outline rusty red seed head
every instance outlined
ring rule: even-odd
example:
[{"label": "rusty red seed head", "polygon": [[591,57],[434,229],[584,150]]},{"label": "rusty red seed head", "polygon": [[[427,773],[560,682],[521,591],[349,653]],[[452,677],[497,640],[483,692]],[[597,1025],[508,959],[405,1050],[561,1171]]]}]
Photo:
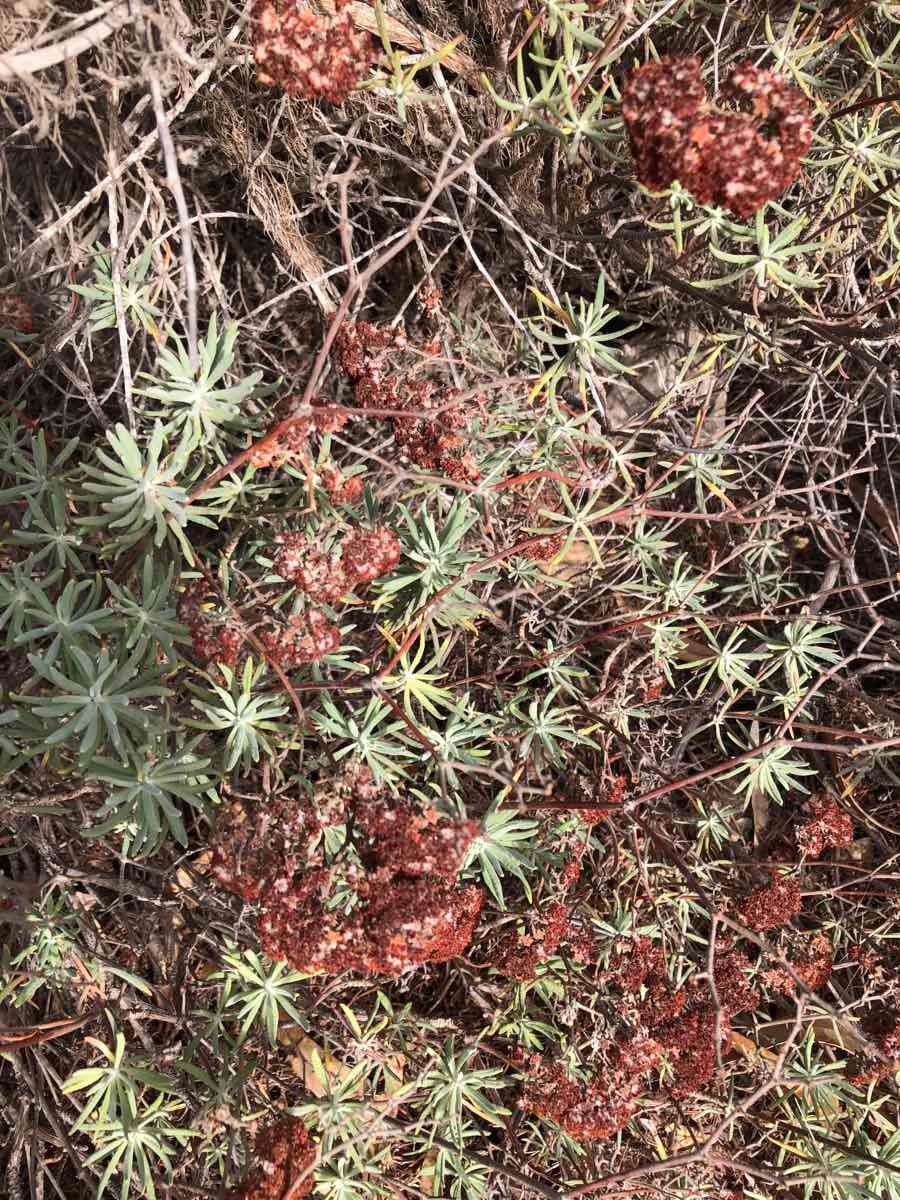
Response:
[{"label": "rusty red seed head", "polygon": [[253,52],[259,83],[281,87],[288,95],[327,100],[340,105],[362,83],[374,59],[374,47],[370,36],[357,28],[345,0],[339,0],[334,17],[322,15],[297,0],[256,0],[253,9]]},{"label": "rusty red seed head", "polygon": [[226,1193],[225,1200],[284,1200],[289,1195],[297,1200],[310,1194],[315,1182],[312,1169],[316,1156],[305,1122],[295,1117],[285,1117],[261,1130],[254,1141],[249,1172],[242,1183]]},{"label": "rusty red seed head", "polygon": [[754,889],[743,901],[738,909],[738,919],[749,928],[757,932],[761,932],[787,923],[802,910],[801,886],[796,878],[788,876],[772,876],[770,881]]},{"label": "rusty red seed head", "polygon": [[853,842],[854,823],[852,819],[831,796],[824,795],[811,801],[812,818],[798,829],[797,834],[798,845],[802,852],[811,857],[819,857],[825,849],[846,847]]},{"label": "rusty red seed head", "polygon": [[799,173],[801,158],[812,142],[810,102],[778,74],[747,63],[737,66],[724,88],[725,95],[745,105],[745,111],[724,111],[713,107],[707,100],[698,58],[668,58],[638,68],[627,79],[622,96],[622,112],[628,131],[639,180],[651,190],[661,190],[677,180],[701,203],[719,205],[747,218],[768,201],[782,194]]}]

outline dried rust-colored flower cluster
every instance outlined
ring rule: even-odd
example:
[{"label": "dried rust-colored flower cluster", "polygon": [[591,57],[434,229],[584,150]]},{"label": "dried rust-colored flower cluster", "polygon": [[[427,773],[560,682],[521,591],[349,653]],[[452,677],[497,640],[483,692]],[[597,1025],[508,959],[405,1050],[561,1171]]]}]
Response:
[{"label": "dried rust-colored flower cluster", "polygon": [[[340,431],[346,423],[349,415],[347,409],[319,400],[312,403],[312,411],[308,415],[291,417],[278,421],[269,432],[252,446],[247,454],[248,459],[256,469],[279,469],[288,464],[301,465],[310,473],[309,437]],[[336,503],[352,504],[362,495],[363,483],[358,476],[346,477],[337,465],[327,462],[318,468],[320,484],[331,500]],[[284,402],[287,407],[300,405],[301,396],[288,396]]]},{"label": "dried rust-colored flower cluster", "polygon": [[273,561],[273,568],[282,578],[292,581],[298,589],[317,602],[333,604],[354,589],[390,572],[400,560],[401,548],[396,533],[387,526],[378,526],[371,530],[356,528],[347,535],[342,543],[340,556],[325,553],[302,533],[288,532],[276,535],[275,541],[279,548]]},{"label": "dried rust-colored flower cluster", "polygon": [[321,15],[301,0],[256,0],[253,9],[253,52],[259,83],[281,87],[288,95],[327,100],[335,104],[342,104],[365,78],[374,59],[373,42],[367,33],[357,30],[347,0],[336,0],[336,13],[332,16]]},{"label": "dried rust-colored flower cluster", "polygon": [[476,822],[454,821],[411,800],[382,797],[365,769],[350,783],[340,785],[326,821],[347,825],[353,851],[337,862],[326,862],[320,836],[323,818],[308,803],[280,801],[252,813],[240,803],[224,808],[214,833],[213,873],[222,886],[248,899],[260,901],[259,931],[263,950],[270,958],[289,962],[295,969],[311,973],[350,970],[365,974],[397,975],[414,965],[445,961],[462,953],[471,939],[485,897],[481,889],[456,882],[466,851],[479,830]]},{"label": "dried rust-colored flower cluster", "polygon": [[411,366],[407,369],[396,367],[405,351],[417,349],[420,355],[431,348],[413,347],[402,330],[382,327],[361,321],[342,326],[335,339],[334,357],[337,368],[353,385],[355,406],[369,410],[381,410],[390,415],[397,446],[412,462],[426,470],[438,471],[457,482],[472,481],[479,477],[479,471],[465,436],[468,417],[457,392],[415,372]]},{"label": "dried rust-colored flower cluster", "polygon": [[245,640],[238,628],[218,611],[215,596],[207,581],[201,578],[190,583],[181,594],[176,605],[176,617],[187,629],[190,635],[194,654],[203,663],[213,662],[234,668]]},{"label": "dried rust-colored flower cluster", "polygon": [[338,504],[352,504],[358,501],[362,495],[364,488],[364,482],[360,475],[347,476],[335,464],[327,464],[319,470],[320,480],[325,491],[331,501]]},{"label": "dried rust-colored flower cluster", "polygon": [[[272,567],[283,578],[290,581],[313,602],[333,605],[348,593],[391,571],[400,559],[401,547],[395,532],[384,525],[370,530],[354,527],[343,540],[340,555],[326,554],[302,532],[285,532],[275,536],[276,551]],[[216,663],[233,669],[252,649],[245,632],[233,618],[223,612],[209,583],[202,578],[189,584],[180,596],[175,612],[190,634],[194,656],[203,663]],[[302,612],[290,615],[285,623],[267,624],[258,631],[258,639],[269,661],[286,670],[314,662],[340,648],[341,632],[321,608],[308,607]]]},{"label": "dried rust-colored flower cluster", "polygon": [[606,981],[621,995],[617,1008],[628,1023],[629,1034],[612,1037],[605,1051],[603,1066],[587,1083],[571,1079],[560,1065],[540,1056],[530,1057],[522,1104],[531,1112],[554,1121],[573,1137],[584,1139],[607,1139],[622,1130],[637,1112],[640,1099],[653,1092],[647,1076],[667,1058],[674,1077],[665,1092],[679,1098],[698,1090],[715,1076],[719,1058],[731,1045],[733,1016],[756,1007],[759,997],[744,975],[750,965],[746,957],[730,943],[720,943],[715,957],[714,980],[718,1004],[714,1002],[708,983],[700,979],[686,987],[674,990],[667,976],[662,950],[643,936],[634,941],[613,961]]},{"label": "dried rust-colored flower cluster", "polygon": [[325,612],[316,608],[308,608],[302,613],[290,615],[285,625],[261,630],[259,637],[269,659],[285,670],[291,670],[319,660],[329,654],[335,653],[341,646],[341,634],[339,628],[331,623]]},{"label": "dried rust-colored flower cluster", "polygon": [[851,1082],[860,1087],[879,1082],[900,1071],[900,1008],[895,1004],[878,1003],[860,1021],[860,1030],[872,1046],[855,1057],[848,1066],[848,1076]]},{"label": "dried rust-colored flower cluster", "polygon": [[523,552],[523,557],[529,561],[540,562],[549,561],[558,555],[562,549],[565,541],[562,535],[545,535],[535,539]]},{"label": "dried rust-colored flower cluster", "polygon": [[[825,933],[819,933],[809,938],[804,938],[791,953],[788,960],[793,971],[806,987],[814,991],[818,991],[825,987],[832,974],[833,966],[833,953],[830,941]],[[779,965],[766,971],[763,976],[766,986],[774,991],[793,996],[798,985],[790,972]]]},{"label": "dried rust-colored flower cluster", "polygon": [[853,840],[853,820],[831,796],[825,795],[812,800],[812,818],[797,830],[797,842],[802,852],[811,857],[818,857],[827,848],[839,848],[849,846]]},{"label": "dried rust-colored flower cluster", "polygon": [[705,1085],[714,1077],[720,1055],[730,1047],[732,1038],[732,1017],[757,1007],[759,995],[745,977],[750,964],[746,956],[727,940],[721,940],[716,949],[713,973],[715,1000],[707,980],[697,979],[685,988],[673,991],[665,971],[665,962],[660,948],[639,938],[638,952],[629,971],[623,975],[626,994],[635,995],[643,989],[647,999],[638,1006],[637,1016],[649,1032],[667,1050],[675,1077],[668,1091],[675,1096],[685,1096]]},{"label": "dried rust-colored flower cluster", "polygon": [[[213,592],[204,579],[189,583],[179,598],[176,608],[176,616],[189,632],[194,655],[202,663],[236,668],[252,650],[245,633],[218,605]],[[268,626],[259,631],[259,640],[269,660],[287,671],[318,660],[340,648],[340,632],[321,609],[309,608],[302,613],[291,615],[284,625]]]},{"label": "dried rust-colored flower cluster", "polygon": [[[502,975],[521,982],[536,978],[542,965],[548,962],[564,945],[571,958],[587,963],[595,958],[597,950],[596,942],[590,931],[573,918],[575,905],[571,900],[556,898],[540,908],[536,907],[523,915],[524,929],[514,928],[505,932],[489,956],[489,963]],[[566,894],[581,879],[584,857],[589,845],[574,831],[569,831],[558,839],[554,847],[561,857],[555,890],[557,896]]]},{"label": "dried rust-colored flower cluster", "polygon": [[787,923],[802,910],[801,886],[796,878],[788,876],[772,876],[768,882],[752,890],[741,903],[737,913],[739,920],[749,928],[757,932],[762,932]]},{"label": "dried rust-colored flower cluster", "polygon": [[575,1139],[603,1140],[614,1136],[627,1125],[638,1110],[638,1100],[647,1089],[641,1077],[659,1065],[662,1057],[662,1047],[651,1038],[637,1038],[613,1047],[608,1066],[587,1083],[573,1079],[560,1064],[534,1054],[529,1060],[529,1073],[522,1099],[523,1107],[534,1114],[554,1121]]},{"label": "dried rust-colored flower cluster", "polygon": [[623,803],[628,784],[624,775],[613,775],[608,780],[581,775],[573,777],[570,787],[570,797],[580,819],[590,825],[599,824],[618,811]]},{"label": "dried rust-colored flower cluster", "polygon": [[622,93],[622,108],[640,181],[651,190],[661,190],[677,180],[701,203],[720,205],[745,218],[784,192],[800,172],[800,160],[812,142],[810,103],[779,74],[745,63],[735,68],[723,91],[730,98],[749,105],[750,111],[721,111],[709,104],[697,57],[667,58],[641,66],[629,76]]},{"label": "dried rust-colored flower cluster", "polygon": [[314,1186],[313,1165],[315,1161],[315,1148],[311,1143],[307,1126],[299,1118],[285,1117],[258,1132],[254,1142],[252,1157],[253,1166],[242,1183],[226,1193],[224,1200],[289,1200],[297,1200],[310,1194]]},{"label": "dried rust-colored flower cluster", "polygon": [[569,931],[571,914],[569,906],[564,901],[551,904],[546,913],[536,914],[529,922],[529,930],[522,933],[512,930],[502,937],[491,959],[491,964],[502,974],[514,980],[523,981],[535,978],[539,966],[544,963],[554,954]]}]

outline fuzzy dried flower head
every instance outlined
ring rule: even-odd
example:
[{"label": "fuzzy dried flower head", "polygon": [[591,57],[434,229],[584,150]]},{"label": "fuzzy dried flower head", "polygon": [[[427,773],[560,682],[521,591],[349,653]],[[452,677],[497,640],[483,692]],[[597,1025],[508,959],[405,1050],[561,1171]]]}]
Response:
[{"label": "fuzzy dried flower head", "polygon": [[[819,991],[824,988],[831,976],[833,967],[833,953],[830,941],[825,933],[819,933],[808,939],[793,952],[789,961],[794,972],[805,985],[813,991]],[[777,966],[766,971],[763,977],[766,984],[770,989],[788,995],[794,995],[797,985],[793,976],[782,967]]]},{"label": "fuzzy dried flower head", "polygon": [[295,1117],[285,1117],[261,1130],[257,1135],[254,1142],[249,1173],[240,1185],[226,1193],[225,1200],[297,1200],[311,1193],[314,1183],[313,1166],[316,1156],[307,1127],[303,1121]]},{"label": "fuzzy dried flower head", "polygon": [[[677,180],[701,203],[722,206],[745,218],[784,192],[799,173],[801,159],[813,141],[809,101],[778,74],[746,63],[735,68],[723,91],[727,96],[745,105],[750,111],[723,111],[710,106],[701,77],[699,58],[666,58],[639,68],[629,76],[623,91],[622,108],[640,181],[651,190],[661,190]],[[764,131],[773,127],[774,137]]]},{"label": "fuzzy dried flower head", "polygon": [[879,1002],[865,1015],[860,1023],[861,1031],[871,1044],[871,1048],[865,1050],[848,1064],[848,1076],[851,1082],[860,1087],[880,1082],[900,1070],[900,1011],[896,1008]]},{"label": "fuzzy dried flower head", "polygon": [[562,551],[564,540],[563,535],[545,535],[535,539],[523,552],[523,557],[531,561],[539,562],[551,560]]},{"label": "fuzzy dried flower head", "polygon": [[301,0],[256,0],[253,9],[253,52],[259,83],[280,87],[289,95],[341,104],[363,81],[374,59],[372,39],[365,32],[357,30],[347,0],[338,0],[334,17],[321,15]]},{"label": "fuzzy dried flower head", "polygon": [[[313,600],[320,603],[334,604],[349,591],[352,585],[341,559],[336,556],[319,552],[310,546],[292,577],[296,586]],[[279,565],[279,573],[284,573]]]},{"label": "fuzzy dried flower head", "polygon": [[328,464],[320,470],[319,474],[322,486],[331,501],[337,504],[352,504],[359,500],[364,489],[364,483],[361,475],[347,476],[335,464]]},{"label": "fuzzy dried flower head", "polygon": [[286,961],[297,970],[310,973],[352,970],[362,974],[397,976],[413,966],[445,961],[462,953],[471,939],[485,895],[480,888],[455,884],[434,876],[411,877],[402,875],[372,881],[358,872],[354,880],[361,901],[349,914],[329,903],[336,883],[331,871],[322,868],[307,871],[296,881],[286,875],[275,879],[262,898],[259,926],[262,948],[269,958]]},{"label": "fuzzy dried flower head", "polygon": [[[458,482],[472,482],[479,478],[480,472],[465,435],[468,418],[455,390],[441,387],[434,381],[414,373],[419,364],[405,366],[399,362],[403,352],[412,348],[403,330],[378,326],[363,321],[341,326],[333,344],[336,369],[353,383],[355,405],[362,410],[380,410],[392,422],[397,448],[415,464],[425,470],[437,471]],[[436,347],[418,346],[420,356],[433,357]]]},{"label": "fuzzy dried flower head", "polygon": [[503,936],[494,953],[490,963],[502,974],[519,982],[536,978],[539,966],[549,959],[569,932],[571,914],[569,906],[561,902],[556,902],[544,913],[536,913],[530,921],[528,931],[523,933],[512,930]]},{"label": "fuzzy dried flower head", "polygon": [[253,466],[260,469],[281,467],[290,462],[302,462],[306,460],[308,440],[312,425],[311,418],[290,418],[280,422],[251,449],[249,460]]},{"label": "fuzzy dried flower head", "polygon": [[587,1083],[572,1079],[559,1064],[538,1055],[533,1056],[522,1099],[522,1106],[536,1115],[551,1119],[576,1140],[607,1140],[623,1130],[638,1111],[638,1099],[647,1090],[642,1076],[656,1067],[662,1059],[662,1048],[652,1037],[637,1036],[632,1039],[615,1043],[609,1053],[610,1062]]},{"label": "fuzzy dried flower head", "polygon": [[799,848],[806,856],[819,857],[825,848],[839,848],[849,846],[853,840],[853,820],[834,799],[826,794],[816,798],[811,802],[812,818],[797,830],[797,840]]},{"label": "fuzzy dried flower head", "polygon": [[622,112],[627,128],[639,179],[650,190],[660,190],[670,184],[678,174],[675,168],[684,141],[686,125],[700,110],[706,101],[706,92],[700,73],[700,60],[696,57],[672,57],[643,65],[628,75],[622,94]]},{"label": "fuzzy dried flower head", "polygon": [[261,631],[259,636],[269,658],[285,670],[290,670],[318,660],[339,650],[341,642],[341,633],[321,609],[309,608],[302,613],[290,616],[285,626]]},{"label": "fuzzy dried flower head", "polygon": [[484,900],[484,892],[476,886],[451,884],[438,877],[398,877],[386,887],[378,889],[367,910],[365,923],[366,953],[362,967],[366,973],[396,975],[415,965],[445,962],[462,954],[472,939]]},{"label": "fuzzy dried flower head", "polygon": [[443,296],[442,288],[432,282],[426,282],[419,290],[417,298],[421,311],[425,316],[433,319],[439,316],[441,312]]},{"label": "fuzzy dried flower head", "polygon": [[317,602],[334,604],[353,589],[390,572],[400,559],[401,548],[396,533],[387,526],[378,526],[370,530],[355,528],[343,540],[340,556],[322,550],[301,532],[280,532],[274,539],[278,549],[273,559],[273,569],[283,578],[291,580],[298,589]]},{"label": "fuzzy dried flower head", "polygon": [[176,617],[189,631],[194,655],[202,663],[216,663],[234,668],[245,642],[243,635],[218,610],[213,592],[204,578],[190,582],[180,596],[176,605]]},{"label": "fuzzy dried flower head", "polygon": [[450,819],[440,814],[433,808],[423,807],[403,798],[384,799],[370,789],[358,790],[353,807],[355,820],[361,837],[359,847],[360,856],[370,869],[390,876],[399,873],[412,877],[435,876],[453,881],[459,872],[471,844],[479,836],[480,828],[476,821]]},{"label": "fuzzy dried flower head", "polygon": [[577,802],[578,817],[588,825],[598,824],[613,814],[621,807],[627,788],[627,779],[622,775],[613,775],[609,781],[580,775],[574,781],[572,798]]},{"label": "fuzzy dried flower head", "polygon": [[400,543],[395,531],[386,526],[378,526],[370,530],[354,529],[342,543],[342,562],[345,572],[354,585],[370,582],[391,572],[399,561],[401,553]]},{"label": "fuzzy dried flower head", "polygon": [[268,888],[274,878],[284,874],[289,864],[307,861],[311,845],[318,835],[321,823],[308,803],[280,796],[268,799],[264,809],[255,809],[242,800],[231,801],[219,809],[210,842],[212,853],[211,873],[222,887],[248,901],[257,900]]},{"label": "fuzzy dried flower head", "polygon": [[755,1009],[759,1002],[759,994],[747,980],[746,973],[750,966],[748,958],[724,938],[717,947],[713,971],[717,1003],[711,1000],[708,984],[699,980],[692,985],[684,1010],[668,1020],[651,1026],[652,1034],[666,1047],[673,1065],[674,1079],[671,1091],[674,1096],[683,1097],[698,1090],[715,1077],[720,1055],[731,1046],[733,1033],[731,1021],[737,1014]]},{"label": "fuzzy dried flower head", "polygon": [[737,1013],[754,1009],[759,1001],[759,994],[746,978],[751,963],[728,939],[720,939],[717,945],[713,969],[718,1005],[712,1003],[708,983],[700,977],[685,987],[674,988],[667,976],[662,948],[645,937],[639,937],[626,946],[610,964],[609,979],[623,994],[624,1006],[632,1023],[641,1027],[666,1050],[673,1073],[672,1092],[676,1095],[688,1095],[713,1078],[718,1064],[716,1045],[717,1028],[720,1050],[728,1049],[731,1039],[731,1020]]},{"label": "fuzzy dried flower head", "polygon": [[[260,904],[259,935],[264,954],[306,973],[354,971],[364,974],[396,975],[424,963],[445,961],[462,953],[472,937],[485,896],[481,888],[455,882],[465,854],[479,828],[475,822],[457,822],[409,801],[383,801],[368,772],[360,772],[351,784],[338,780],[338,818],[344,821],[353,810],[352,828],[357,852],[330,866],[324,865],[321,844],[313,841],[323,822],[306,802],[279,801],[252,814],[241,806],[226,807],[214,835],[213,875],[224,887]],[[356,898],[348,909],[345,897],[351,893]],[[344,899],[334,904],[339,885]]]},{"label": "fuzzy dried flower head", "polygon": [[738,910],[738,919],[745,925],[756,932],[762,932],[787,923],[801,911],[802,905],[800,886],[797,879],[789,876],[774,876],[766,883],[754,889],[743,901]]},{"label": "fuzzy dried flower head", "polygon": [[404,350],[408,344],[405,332],[399,328],[378,326],[365,321],[342,324],[334,341],[333,354],[337,369],[356,383],[372,375],[379,381],[383,378],[386,358],[390,352]]}]

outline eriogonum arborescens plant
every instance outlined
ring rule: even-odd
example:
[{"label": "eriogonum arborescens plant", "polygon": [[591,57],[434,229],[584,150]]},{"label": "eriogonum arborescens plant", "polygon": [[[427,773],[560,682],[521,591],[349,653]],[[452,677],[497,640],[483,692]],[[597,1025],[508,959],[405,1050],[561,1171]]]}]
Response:
[{"label": "eriogonum arborescens plant", "polygon": [[302,533],[288,532],[276,535],[277,552],[273,561],[273,569],[316,602],[332,604],[354,589],[390,572],[399,561],[401,550],[399,541],[393,530],[384,525],[370,530],[355,528],[343,539],[340,556],[324,552]]},{"label": "eriogonum arborescens plant", "polygon": [[253,9],[253,52],[259,82],[280,87],[289,95],[341,104],[363,81],[373,61],[373,42],[368,34],[356,28],[347,0],[337,0],[335,15],[323,16],[302,0],[256,0]]},{"label": "eriogonum arborescens plant", "polygon": [[402,354],[416,349],[420,356],[433,354],[434,347],[413,347],[402,330],[377,326],[364,321],[343,325],[335,338],[334,358],[337,368],[352,384],[355,404],[360,408],[388,410],[397,446],[416,465],[426,470],[439,472],[456,481],[473,481],[479,477],[479,469],[465,437],[468,415],[456,392],[417,372],[413,364],[406,365]]},{"label": "eriogonum arborescens plant", "polygon": [[760,997],[747,980],[748,958],[728,942],[720,942],[715,957],[714,978],[719,1003],[714,1004],[708,984],[700,978],[681,988],[674,988],[667,977],[662,949],[640,936],[615,957],[604,979],[619,996],[615,1007],[628,1024],[624,1031],[611,1034],[600,1050],[601,1066],[586,1083],[573,1079],[559,1064],[538,1055],[529,1058],[522,1103],[526,1109],[555,1121],[574,1138],[602,1141],[619,1133],[638,1111],[639,1100],[655,1093],[649,1076],[667,1060],[672,1074],[665,1087],[668,1094],[684,1098],[714,1079],[720,1056],[732,1043],[732,1017],[755,1007]]},{"label": "eriogonum arborescens plant", "polygon": [[748,927],[757,932],[762,932],[787,923],[801,911],[802,905],[800,885],[796,878],[788,876],[774,876],[767,882],[754,889],[741,903],[738,909],[738,918]]},{"label": "eriogonum arborescens plant", "polygon": [[315,1182],[312,1168],[315,1160],[315,1150],[304,1122],[297,1117],[284,1117],[259,1131],[255,1138],[249,1170],[243,1182],[226,1193],[224,1200],[291,1200],[309,1195]]},{"label": "eriogonum arborescens plant", "polygon": [[[745,218],[784,192],[799,173],[801,157],[808,151],[813,136],[809,102],[778,73],[746,63],[735,68],[723,90],[727,97],[750,106],[748,111],[724,111],[709,104],[700,73],[700,61],[697,57],[667,58],[640,67],[630,75],[622,92],[622,112],[627,126],[639,180],[651,190],[661,190],[677,180],[701,203],[720,205]],[[765,131],[773,126],[774,137]]]},{"label": "eriogonum arborescens plant", "polygon": [[811,819],[797,830],[797,843],[803,853],[812,857],[819,857],[826,848],[840,848],[848,846],[852,843],[854,830],[852,817],[830,796],[825,795],[812,799],[811,806],[812,812]]},{"label": "eriogonum arborescens plant", "polygon": [[[469,846],[478,833],[478,823],[452,820],[409,799],[382,798],[364,769],[346,791],[346,811],[331,811],[326,820],[346,819],[353,834],[355,854],[329,863],[317,838],[321,826],[318,814],[303,802],[282,802],[278,807],[251,812],[239,804],[223,809],[214,836],[213,874],[223,886],[249,900],[260,900],[259,930],[263,949],[270,958],[286,961],[298,970],[312,973],[354,970],[364,974],[396,975],[415,965],[445,961],[462,953],[471,939],[484,898],[480,888],[455,882]],[[351,906],[335,903],[337,887],[356,896]]]}]

